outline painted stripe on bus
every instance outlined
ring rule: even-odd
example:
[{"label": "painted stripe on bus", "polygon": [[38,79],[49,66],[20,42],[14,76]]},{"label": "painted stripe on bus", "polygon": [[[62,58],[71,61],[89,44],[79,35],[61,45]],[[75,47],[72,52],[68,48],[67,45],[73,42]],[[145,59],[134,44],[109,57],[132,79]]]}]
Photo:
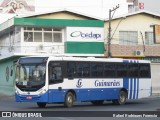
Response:
[{"label": "painted stripe on bus", "polygon": [[139,77],[137,80],[137,94],[136,99],[138,99],[139,87]]},{"label": "painted stripe on bus", "polygon": [[139,85],[139,79],[137,78],[130,78],[128,82],[128,99],[138,99]]},{"label": "painted stripe on bus", "polygon": [[130,79],[128,79],[128,99],[130,99]]},{"label": "painted stripe on bus", "polygon": [[132,95],[131,99],[135,98],[134,97],[134,91],[135,93],[134,86],[134,77],[132,80]]},{"label": "painted stripe on bus", "polygon": [[136,94],[137,88],[136,90],[137,84],[137,80],[138,79],[134,78],[134,90],[133,99],[136,99]]},{"label": "painted stripe on bus", "polygon": [[132,79],[130,79],[130,95],[129,99],[132,99]]}]

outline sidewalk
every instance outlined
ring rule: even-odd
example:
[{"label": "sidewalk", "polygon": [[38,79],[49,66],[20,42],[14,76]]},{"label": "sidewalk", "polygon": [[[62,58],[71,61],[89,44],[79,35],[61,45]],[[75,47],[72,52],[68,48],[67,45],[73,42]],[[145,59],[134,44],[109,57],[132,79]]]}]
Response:
[{"label": "sidewalk", "polygon": [[3,100],[3,101],[6,100],[12,99],[16,96],[12,95],[8,95],[2,94],[0,92],[0,101]]},{"label": "sidewalk", "polygon": [[160,93],[152,93],[152,96],[155,96],[160,97]]}]

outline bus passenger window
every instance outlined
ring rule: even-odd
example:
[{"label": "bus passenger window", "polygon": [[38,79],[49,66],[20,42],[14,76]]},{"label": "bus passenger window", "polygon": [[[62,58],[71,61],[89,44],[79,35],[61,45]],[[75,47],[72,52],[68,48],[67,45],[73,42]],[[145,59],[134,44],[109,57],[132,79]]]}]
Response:
[{"label": "bus passenger window", "polygon": [[127,77],[127,64],[123,63],[118,63],[117,66],[117,77],[119,78],[123,77]]},{"label": "bus passenger window", "polygon": [[86,77],[87,79],[90,75],[90,68],[89,63],[84,63],[83,68],[83,75],[84,79]]},{"label": "bus passenger window", "polygon": [[150,78],[151,77],[150,72],[150,66],[147,64],[143,64],[142,66],[142,63],[139,67],[140,73],[140,77],[143,78]]},{"label": "bus passenger window", "polygon": [[134,63],[136,64],[133,63],[129,63],[131,64],[128,64],[128,77],[132,77],[137,78],[139,77],[138,72],[139,71],[138,64]]},{"label": "bus passenger window", "polygon": [[115,78],[116,77],[116,73],[115,64],[113,63],[104,63],[104,77],[107,78]]},{"label": "bus passenger window", "polygon": [[80,78],[84,77],[83,76],[83,64],[82,63],[78,63],[77,66],[77,76]]},{"label": "bus passenger window", "polygon": [[55,67],[52,69],[51,78],[51,79],[56,80],[60,80],[62,75],[61,74],[61,67]]},{"label": "bus passenger window", "polygon": [[89,78],[90,76],[90,68],[89,63],[85,63],[81,62],[82,63],[78,63],[77,66],[77,76],[81,78]]},{"label": "bus passenger window", "polygon": [[103,63],[97,63],[99,62],[95,63],[91,63],[91,77],[94,77],[99,78],[97,77],[102,78],[103,78]]},{"label": "bus passenger window", "polygon": [[58,65],[54,63],[55,64],[50,64],[49,67],[49,83],[57,83],[62,82],[63,78],[62,80],[62,69],[59,63],[59,65]]},{"label": "bus passenger window", "polygon": [[74,62],[68,62],[67,65],[67,77],[71,79],[73,79],[75,77],[76,73],[76,63]]}]

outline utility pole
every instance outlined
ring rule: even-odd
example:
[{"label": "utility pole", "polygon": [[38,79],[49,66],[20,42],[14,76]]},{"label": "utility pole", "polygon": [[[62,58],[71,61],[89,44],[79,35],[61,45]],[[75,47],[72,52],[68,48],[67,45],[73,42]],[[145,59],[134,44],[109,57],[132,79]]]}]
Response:
[{"label": "utility pole", "polygon": [[[110,50],[111,38],[112,40],[111,35],[111,21],[116,10],[117,9],[119,8],[119,3],[115,8],[111,9],[109,9],[109,22],[108,35],[108,57],[111,58],[111,52]],[[112,16],[112,12],[114,12],[113,14]]]}]

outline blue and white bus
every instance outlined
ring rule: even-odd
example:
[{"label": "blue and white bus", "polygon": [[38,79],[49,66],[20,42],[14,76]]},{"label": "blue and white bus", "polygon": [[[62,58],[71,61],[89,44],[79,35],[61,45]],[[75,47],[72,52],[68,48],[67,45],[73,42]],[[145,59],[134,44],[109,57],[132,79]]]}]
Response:
[{"label": "blue and white bus", "polygon": [[96,58],[90,57],[86,58],[80,57],[60,57],[51,56],[47,57],[22,57],[18,60],[16,70],[16,102],[36,102],[39,107],[44,107],[48,104],[53,103],[64,103],[64,106],[69,107],[73,106],[74,102],[79,101],[89,101],[96,105],[103,104],[104,101],[111,101],[115,104],[125,104],[127,99],[137,99],[151,96],[151,79],[150,62],[143,60],[134,60],[115,58]]}]

